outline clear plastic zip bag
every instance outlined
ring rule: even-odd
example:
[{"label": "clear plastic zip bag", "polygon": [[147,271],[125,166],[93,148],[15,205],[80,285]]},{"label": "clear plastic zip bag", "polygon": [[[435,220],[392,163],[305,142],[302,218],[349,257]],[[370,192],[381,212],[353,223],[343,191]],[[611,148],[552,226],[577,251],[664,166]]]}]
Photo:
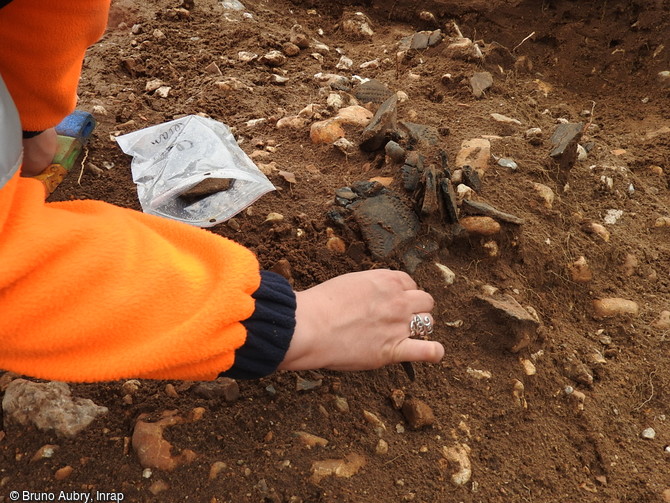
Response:
[{"label": "clear plastic zip bag", "polygon": [[[133,157],[131,167],[133,179],[137,186],[139,200],[144,212],[173,219],[201,227],[210,227],[226,220],[243,210],[265,194],[276,189],[239,146],[228,127],[218,121],[194,115],[186,117],[119,136],[116,140],[123,151]],[[196,190],[206,185],[213,187],[209,192]]]}]

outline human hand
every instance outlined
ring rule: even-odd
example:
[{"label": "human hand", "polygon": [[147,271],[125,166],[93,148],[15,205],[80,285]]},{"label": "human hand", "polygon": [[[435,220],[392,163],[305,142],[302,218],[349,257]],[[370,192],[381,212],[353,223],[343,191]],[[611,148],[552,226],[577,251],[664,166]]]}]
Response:
[{"label": "human hand", "polygon": [[39,174],[51,164],[58,148],[57,135],[54,128],[50,128],[31,138],[24,138],[23,143],[24,154],[21,175],[27,177],[34,176]]},{"label": "human hand", "polygon": [[422,361],[436,363],[444,356],[444,348],[439,342],[410,339],[410,323],[414,315],[428,316],[434,305],[433,296],[419,289],[413,279],[404,272],[387,270],[373,270],[347,274],[332,279],[305,291],[297,293],[296,328],[289,348],[279,368],[287,370],[300,370],[324,368],[336,370],[362,370],[378,368],[388,364],[406,361]]}]

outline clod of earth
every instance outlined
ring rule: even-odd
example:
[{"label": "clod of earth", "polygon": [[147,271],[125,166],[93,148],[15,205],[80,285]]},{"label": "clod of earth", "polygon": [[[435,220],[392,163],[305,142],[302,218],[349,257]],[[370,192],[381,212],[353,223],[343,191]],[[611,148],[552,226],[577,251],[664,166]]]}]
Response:
[{"label": "clod of earth", "polygon": [[416,430],[431,426],[435,423],[436,419],[432,409],[428,404],[421,400],[414,398],[410,398],[405,400],[402,406],[402,412],[410,427]]}]

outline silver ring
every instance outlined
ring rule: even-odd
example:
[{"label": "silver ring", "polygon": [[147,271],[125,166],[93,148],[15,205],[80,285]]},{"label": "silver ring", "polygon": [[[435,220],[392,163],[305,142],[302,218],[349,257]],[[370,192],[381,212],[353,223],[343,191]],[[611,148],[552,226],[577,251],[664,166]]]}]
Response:
[{"label": "silver ring", "polygon": [[424,336],[428,336],[432,334],[434,329],[432,322],[429,316],[422,317],[421,315],[415,314],[410,322],[410,337]]}]

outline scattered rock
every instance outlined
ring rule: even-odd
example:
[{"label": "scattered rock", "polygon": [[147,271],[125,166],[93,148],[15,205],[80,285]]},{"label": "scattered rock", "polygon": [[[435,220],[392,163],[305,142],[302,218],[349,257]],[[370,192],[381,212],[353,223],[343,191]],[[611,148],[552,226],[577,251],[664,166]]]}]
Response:
[{"label": "scattered rock", "polygon": [[310,138],[313,143],[318,144],[331,144],[340,138],[345,137],[345,132],[341,125],[340,121],[336,119],[328,119],[326,120],[313,123],[310,129]]},{"label": "scattered rock", "polygon": [[525,131],[524,136],[531,144],[536,146],[542,144],[542,129],[535,127],[529,129]]},{"label": "scattered rock", "polygon": [[469,375],[474,378],[478,380],[488,379],[492,378],[492,374],[490,371],[475,369],[467,366],[466,373]]},{"label": "scattered rock", "polygon": [[217,461],[213,463],[212,462],[209,473],[209,479],[211,480],[215,480],[223,470],[227,468],[227,464],[225,462],[221,461]]},{"label": "scattered rock", "polygon": [[520,358],[519,361],[526,376],[532,376],[536,375],[537,371],[535,365],[528,359],[524,358]]},{"label": "scattered rock", "polygon": [[208,400],[215,400],[222,399],[228,402],[234,402],[238,400],[240,395],[239,386],[235,380],[224,377],[218,377],[215,381],[207,382],[201,382],[195,385],[191,390],[195,395]]},{"label": "scattered rock", "polygon": [[658,73],[657,79],[661,86],[662,87],[666,88],[670,88],[670,71],[666,70]]},{"label": "scattered rock", "polygon": [[517,119],[511,118],[501,114],[495,113],[490,113],[491,116],[495,121],[500,122],[506,124],[521,125],[522,123]]},{"label": "scattered rock", "polygon": [[587,222],[581,227],[584,231],[590,234],[595,234],[605,242],[609,242],[610,238],[610,233],[605,227],[600,224],[593,222]]},{"label": "scattered rock", "polygon": [[491,87],[493,83],[493,79],[492,75],[488,72],[476,72],[470,79],[470,84],[472,88],[473,95],[477,98],[481,98],[486,90]]},{"label": "scattered rock", "polygon": [[168,97],[171,90],[171,87],[167,86],[162,86],[157,89],[156,88],[155,94],[162,98],[166,98]]},{"label": "scattered rock", "polygon": [[501,228],[500,224],[492,218],[485,216],[468,216],[460,219],[459,222],[466,231],[472,234],[485,236],[489,236],[497,234],[500,232]]},{"label": "scattered rock", "polygon": [[121,389],[124,394],[128,394],[132,395],[139,390],[139,389],[141,385],[140,381],[135,379],[131,379],[126,381],[122,384]]},{"label": "scattered rock", "polygon": [[300,52],[300,47],[296,44],[292,42],[288,42],[283,44],[282,49],[283,52],[286,56],[291,57],[297,56]]},{"label": "scattered rock", "polygon": [[574,405],[576,412],[580,413],[580,412],[584,411],[586,395],[580,391],[576,390],[570,386],[565,387],[565,393]]},{"label": "scattered rock", "polygon": [[569,265],[569,268],[572,280],[579,283],[585,283],[591,281],[593,278],[593,274],[584,256],[580,256],[575,262]]},{"label": "scattered rock", "polygon": [[218,76],[222,76],[222,73],[218,65],[214,62],[213,62],[204,68],[205,72],[211,75]]},{"label": "scattered rock", "polygon": [[510,168],[512,171],[516,171],[519,167],[517,163],[512,159],[508,158],[500,158],[497,160],[497,164],[502,167]]},{"label": "scattered rock", "polygon": [[155,422],[150,414],[144,413],[139,415],[135,424],[132,437],[132,446],[142,467],[170,471],[183,464],[192,462],[197,456],[191,449],[185,449],[178,455],[171,455],[172,444],[163,437],[164,428],[185,422],[185,420],[174,411],[164,411]]},{"label": "scattered rock", "polygon": [[577,383],[590,387],[593,385],[594,379],[590,370],[582,361],[575,360],[568,361],[565,369],[567,377]]},{"label": "scattered rock", "polygon": [[318,436],[302,431],[296,431],[293,435],[302,445],[309,449],[316,447],[326,447],[329,443],[327,439]]},{"label": "scattered rock", "polygon": [[451,269],[444,265],[436,262],[435,264],[440,271],[447,285],[451,285],[455,282],[456,275]]},{"label": "scattered rock", "polygon": [[242,51],[238,52],[238,58],[240,62],[247,63],[252,62],[258,58],[258,55],[254,53],[246,51]]},{"label": "scattered rock", "polygon": [[72,474],[74,470],[73,467],[68,465],[57,470],[54,474],[54,479],[59,481],[67,479]]},{"label": "scattered rock", "polygon": [[652,440],[656,437],[656,431],[652,428],[650,427],[645,429],[641,432],[641,436],[643,439]]},{"label": "scattered rock", "polygon": [[346,107],[340,108],[335,118],[340,124],[348,124],[361,127],[367,127],[372,120],[373,114],[370,110],[358,105],[353,105]]},{"label": "scattered rock", "polygon": [[273,224],[276,223],[281,222],[285,219],[283,215],[276,212],[269,212],[264,221],[264,223],[269,223]]},{"label": "scattered rock", "polygon": [[405,392],[399,389],[394,389],[391,393],[390,397],[389,397],[393,406],[396,410],[400,410],[404,404],[405,398]]},{"label": "scattered rock", "polygon": [[336,65],[336,68],[342,70],[349,70],[353,67],[354,61],[349,58],[346,56],[342,55]]},{"label": "scattered rock", "polygon": [[290,116],[284,117],[278,120],[276,124],[276,129],[304,129],[308,123],[306,118],[295,115],[297,116]]},{"label": "scattered rock", "polygon": [[276,67],[281,66],[286,63],[288,57],[281,52],[277,50],[272,50],[264,55],[260,58],[260,62],[267,65],[272,67]]},{"label": "scattered rock", "polygon": [[456,471],[451,476],[452,483],[458,486],[461,486],[467,483],[470,479],[472,474],[471,463],[469,457],[471,450],[467,444],[456,444],[455,446],[449,447],[443,447],[442,451],[442,455],[447,461],[451,469]]},{"label": "scattered rock", "polygon": [[179,394],[173,384],[169,383],[165,385],[165,392],[168,397],[173,398],[179,398]]},{"label": "scattered rock", "polygon": [[461,59],[466,61],[477,60],[481,60],[483,57],[481,50],[477,44],[472,42],[472,39],[461,37],[452,40],[443,51],[444,56],[455,59]]},{"label": "scattered rock", "polygon": [[513,382],[513,386],[512,395],[514,398],[517,405],[518,406],[524,409],[528,409],[528,404],[525,395],[525,388],[524,384],[520,381],[515,379]]},{"label": "scattered rock", "polygon": [[637,316],[639,312],[639,307],[637,303],[633,301],[621,298],[604,298],[595,300],[592,303],[594,310],[595,316],[599,318],[605,318],[628,315]]},{"label": "scattered rock", "polygon": [[613,209],[608,209],[603,219],[604,223],[609,225],[613,225],[617,223],[619,219],[623,216],[623,210]]},{"label": "scattered rock", "polygon": [[51,458],[59,447],[58,445],[46,444],[39,448],[36,452],[31,458],[30,462],[35,462],[47,458]]},{"label": "scattered rock", "polygon": [[154,80],[147,81],[145,85],[145,91],[150,93],[155,91],[161,87],[165,85],[163,81],[159,79],[152,79]]},{"label": "scattered rock", "polygon": [[295,45],[301,49],[305,49],[309,47],[310,43],[309,41],[309,37],[301,25],[295,24],[291,29],[289,34],[290,38],[290,43]]},{"label": "scattered rock", "polygon": [[489,167],[491,153],[489,140],[480,138],[462,141],[461,148],[456,157],[455,163],[456,167],[461,168],[468,166],[472,167],[482,177]]},{"label": "scattered rock", "polygon": [[96,418],[108,412],[106,407],[96,405],[92,400],[72,397],[70,387],[65,382],[57,382],[37,383],[21,379],[16,379],[7,385],[2,402],[5,421],[26,425],[32,424],[42,431],[53,430],[59,436],[72,438],[87,427]]},{"label": "scattered rock", "polygon": [[373,426],[376,433],[380,436],[387,431],[387,428],[383,421],[375,414],[364,409],[363,413],[365,420]]},{"label": "scattered rock", "polygon": [[335,407],[339,412],[344,413],[348,413],[350,412],[350,408],[347,399],[343,397],[339,396],[335,396],[333,400],[333,403]]},{"label": "scattered rock", "polygon": [[389,447],[387,442],[383,439],[379,439],[375,449],[376,454],[377,454],[381,456],[388,454]]},{"label": "scattered rock", "polygon": [[553,207],[553,203],[555,199],[555,195],[552,189],[546,185],[539,183],[533,183],[533,187],[545,208],[550,209]]},{"label": "scattered rock", "polygon": [[583,128],[583,123],[563,123],[558,125],[554,133],[550,139],[553,147],[550,153],[550,157],[559,163],[559,181],[566,184],[570,172],[577,158],[577,147],[581,139]]},{"label": "scattered rock", "polygon": [[357,39],[364,39],[371,38],[374,34],[371,20],[366,15],[361,12],[357,12],[353,13],[345,13],[341,25],[342,28],[345,33]]},{"label": "scattered rock", "polygon": [[296,391],[308,391],[316,389],[322,386],[323,382],[323,379],[309,380],[305,379],[297,375],[296,382]]},{"label": "scattered rock", "polygon": [[356,474],[366,463],[365,457],[355,453],[351,453],[343,459],[329,459],[313,462],[311,467],[312,475],[310,480],[315,484],[319,484],[324,477],[333,476],[340,478],[350,478]]},{"label": "scattered rock", "polygon": [[410,398],[405,400],[402,407],[402,412],[410,427],[416,430],[431,426],[435,423],[435,417],[433,412],[429,405],[418,399]]}]

